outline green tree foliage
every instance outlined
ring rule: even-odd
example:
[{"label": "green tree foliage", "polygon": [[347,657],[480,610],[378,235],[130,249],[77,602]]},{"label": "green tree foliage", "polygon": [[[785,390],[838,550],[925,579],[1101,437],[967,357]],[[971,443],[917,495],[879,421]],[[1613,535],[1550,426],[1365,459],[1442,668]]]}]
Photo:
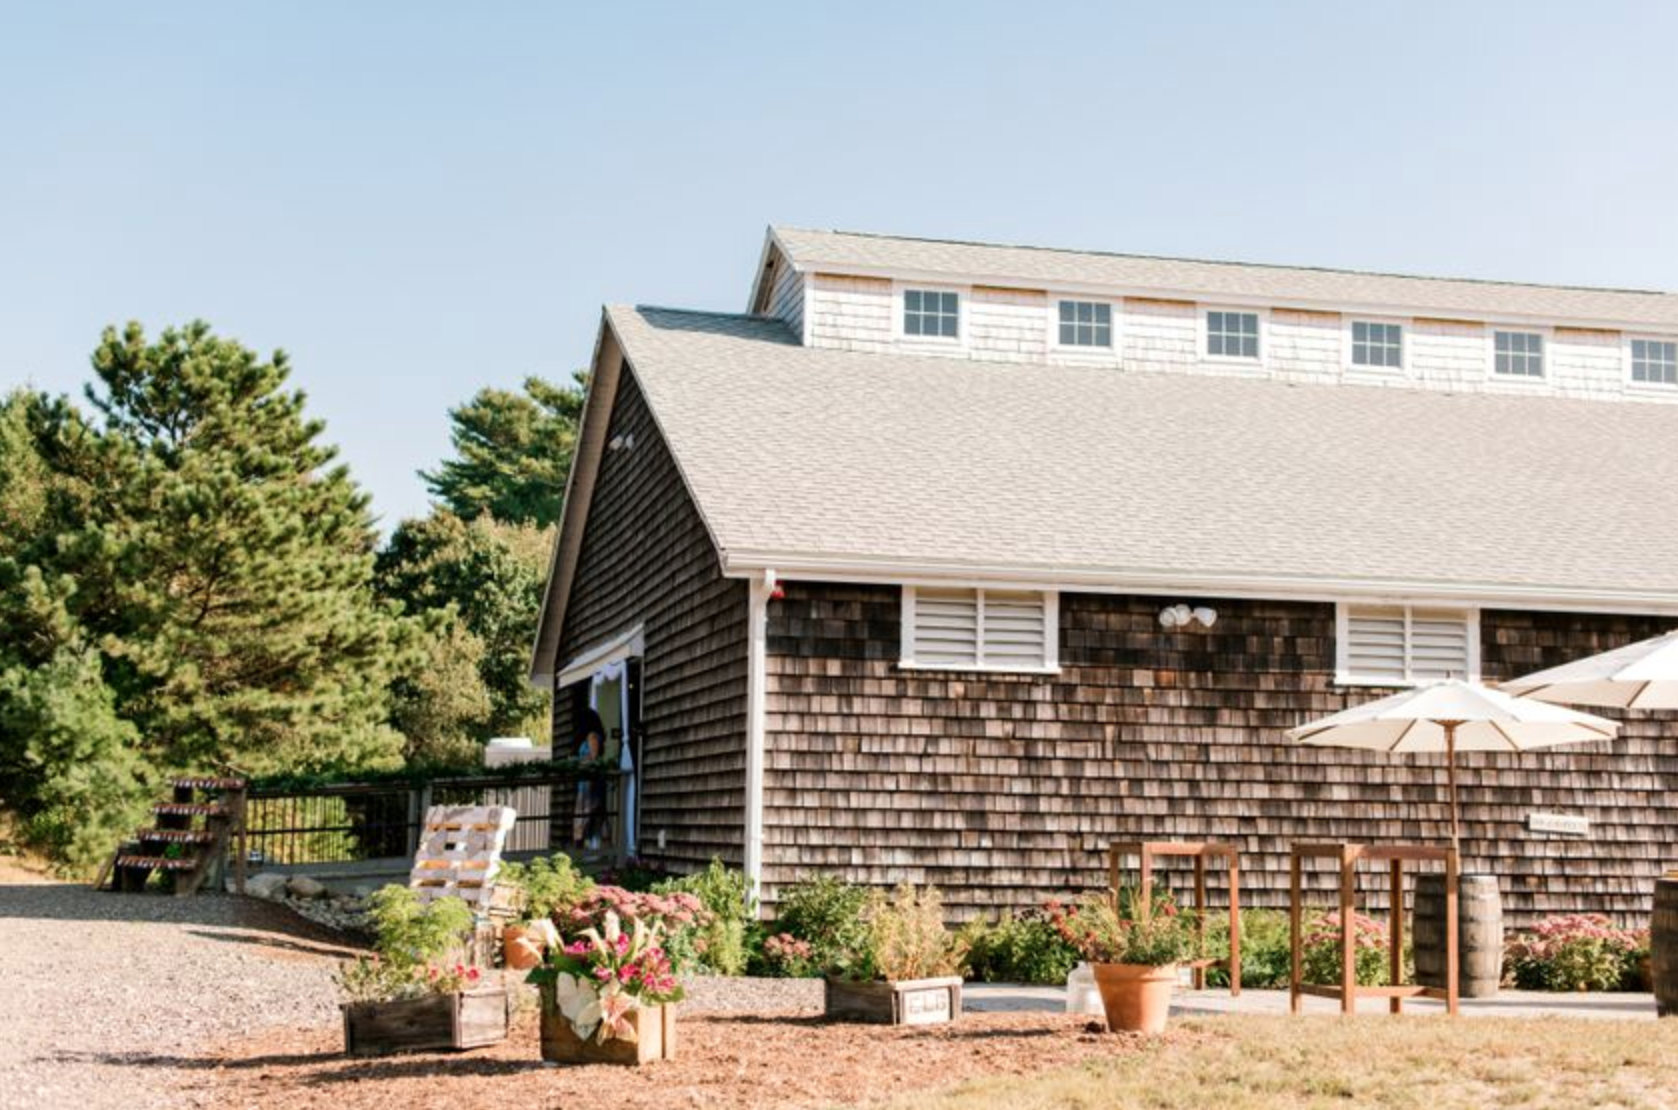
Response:
[{"label": "green tree foliage", "polygon": [[38,533],[47,510],[50,474],[36,447],[34,425],[46,407],[46,400],[34,392],[18,390],[0,400],[0,557],[14,553],[28,538]]},{"label": "green tree foliage", "polygon": [[492,708],[473,736],[480,741],[496,735],[525,734],[539,727],[548,702],[545,694],[530,687],[527,680],[529,654],[539,613],[553,531],[530,524],[502,523],[484,515],[469,521],[441,509],[428,518],[401,522],[378,558],[378,582],[381,595],[400,603],[410,615],[449,611],[483,646],[477,669]]},{"label": "green tree foliage", "polygon": [[420,473],[429,490],[453,515],[470,520],[486,514],[501,522],[550,526],[559,519],[564,487],[573,454],[586,386],[586,372],[578,371],[570,384],[556,385],[534,376],[525,379],[523,393],[485,388],[464,405],[451,410],[451,438],[458,457],[444,461],[436,471]]},{"label": "green tree foliage", "polygon": [[138,325],[106,331],[92,361],[98,380],[87,395],[99,418],[87,421],[71,402],[12,398],[0,414],[0,474],[24,476],[33,493],[8,490],[0,513],[33,523],[0,545],[0,791],[42,840],[68,858],[80,851],[55,814],[80,814],[91,823],[138,787],[145,771],[200,770],[227,759],[255,771],[395,762],[402,742],[388,723],[390,680],[414,654],[414,633],[373,591],[373,532],[365,500],[305,414],[302,394],[285,390],[289,367],[283,353],[266,360],[197,323],[149,341]]},{"label": "green tree foliage", "polygon": [[495,709],[480,673],[485,654],[484,643],[466,627],[452,607],[420,614],[411,622],[417,633],[418,649],[391,683],[391,723],[404,738],[403,756],[409,763],[459,765],[476,762],[480,755],[479,739],[487,733]]}]

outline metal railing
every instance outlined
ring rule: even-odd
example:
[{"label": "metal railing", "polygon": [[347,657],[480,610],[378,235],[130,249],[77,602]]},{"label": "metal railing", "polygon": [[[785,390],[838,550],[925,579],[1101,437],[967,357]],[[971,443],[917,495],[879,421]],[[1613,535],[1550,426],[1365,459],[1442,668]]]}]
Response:
[{"label": "metal railing", "polygon": [[491,773],[399,783],[349,782],[303,788],[266,789],[255,785],[247,796],[244,828],[235,846],[254,867],[367,862],[413,857],[426,811],[433,805],[512,805],[519,813],[508,839],[508,852],[572,851],[610,861],[623,857],[622,774],[618,772]]}]

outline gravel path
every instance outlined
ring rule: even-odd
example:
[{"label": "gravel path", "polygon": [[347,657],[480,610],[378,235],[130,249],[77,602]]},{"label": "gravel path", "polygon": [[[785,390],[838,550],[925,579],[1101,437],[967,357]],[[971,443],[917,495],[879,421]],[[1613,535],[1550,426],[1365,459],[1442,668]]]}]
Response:
[{"label": "gravel path", "polygon": [[336,994],[329,977],[345,951],[332,936],[281,908],[247,899],[208,895],[188,899],[96,893],[83,886],[43,883],[8,867],[0,872],[0,1086],[0,1108],[96,1110],[180,1106],[175,1082],[218,1042],[278,1027],[328,1026],[336,1020]]}]

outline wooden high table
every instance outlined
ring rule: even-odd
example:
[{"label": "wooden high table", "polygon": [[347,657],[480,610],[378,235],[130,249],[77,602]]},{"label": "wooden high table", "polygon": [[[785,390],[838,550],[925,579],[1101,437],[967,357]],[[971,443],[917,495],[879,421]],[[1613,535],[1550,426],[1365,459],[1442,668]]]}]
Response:
[{"label": "wooden high table", "polygon": [[[1448,1014],[1458,1015],[1459,981],[1458,894],[1459,857],[1456,848],[1425,845],[1377,845],[1316,843],[1291,846],[1290,889],[1290,935],[1291,943],[1290,1010],[1301,1013],[1303,995],[1340,999],[1342,1013],[1354,1014],[1358,997],[1387,998],[1391,1014],[1401,1013],[1403,998],[1420,996],[1445,1000]],[[1405,862],[1436,862],[1445,864],[1446,987],[1440,988],[1403,984],[1403,869]],[[1302,861],[1308,858],[1337,860],[1339,867],[1339,908],[1341,931],[1341,983],[1331,986],[1302,983]],[[1389,984],[1365,986],[1357,984],[1354,918],[1356,870],[1360,861],[1387,862],[1390,870]]]},{"label": "wooden high table", "polygon": [[[1194,868],[1194,889],[1197,935],[1203,939],[1207,896],[1207,859],[1226,858],[1229,889],[1229,951],[1227,966],[1229,971],[1231,996],[1239,996],[1241,989],[1239,874],[1238,856],[1234,847],[1226,843],[1201,842],[1134,841],[1111,843],[1109,849],[1110,884],[1115,900],[1121,887],[1122,865],[1125,857],[1133,857],[1139,860],[1139,896],[1143,907],[1151,907],[1154,865],[1157,857],[1193,858]],[[1195,990],[1205,989],[1206,969],[1223,961],[1211,959],[1189,961]]]}]

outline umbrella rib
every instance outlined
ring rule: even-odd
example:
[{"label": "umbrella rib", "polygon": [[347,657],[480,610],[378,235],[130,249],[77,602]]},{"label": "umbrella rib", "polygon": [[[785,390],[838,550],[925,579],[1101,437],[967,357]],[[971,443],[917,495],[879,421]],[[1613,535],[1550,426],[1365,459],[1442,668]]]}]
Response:
[{"label": "umbrella rib", "polygon": [[1510,750],[1518,752],[1522,750],[1512,737],[1508,733],[1498,721],[1489,721],[1492,726],[1504,739],[1509,744]]},{"label": "umbrella rib", "polygon": [[1415,720],[1408,721],[1404,728],[1395,739],[1391,746],[1387,749],[1388,753],[1394,753],[1398,751],[1400,746],[1404,740],[1419,722]]}]

